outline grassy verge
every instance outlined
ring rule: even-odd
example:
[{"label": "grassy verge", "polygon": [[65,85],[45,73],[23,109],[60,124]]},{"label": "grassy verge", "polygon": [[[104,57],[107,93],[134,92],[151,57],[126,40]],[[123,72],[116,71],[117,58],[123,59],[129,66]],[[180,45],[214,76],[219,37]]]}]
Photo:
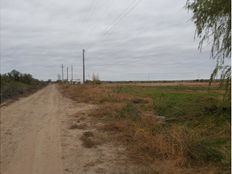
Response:
[{"label": "grassy verge", "polygon": [[170,86],[155,87],[121,86],[109,87],[102,85],[89,85],[81,86],[63,85],[61,87],[66,95],[77,101],[99,104],[99,107],[92,115],[105,121],[105,125],[101,130],[109,132],[128,147],[128,155],[140,162],[148,162],[152,164],[161,161],[165,168],[173,173],[178,173],[180,169],[186,170],[191,173],[230,173],[230,114],[231,106],[229,101],[222,101],[223,92],[215,87],[210,88],[206,87]]}]

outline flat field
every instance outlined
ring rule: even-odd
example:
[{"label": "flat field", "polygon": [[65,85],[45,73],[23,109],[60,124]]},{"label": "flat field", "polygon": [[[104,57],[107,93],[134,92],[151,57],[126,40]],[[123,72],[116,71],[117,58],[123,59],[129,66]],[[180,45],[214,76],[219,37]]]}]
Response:
[{"label": "flat field", "polygon": [[142,83],[122,84],[102,84],[98,85],[94,84],[77,85],[63,84],[60,87],[65,95],[78,102],[95,104],[98,107],[88,115],[95,119],[100,120],[105,124],[100,130],[108,133],[112,137],[112,141],[122,144],[126,149],[126,154],[131,161],[149,166],[154,169],[157,173],[230,173],[230,160],[231,134],[230,130],[231,122],[231,101],[224,99],[224,90],[219,87],[218,82],[209,87],[208,82],[180,82],[178,83],[153,83],[146,84]]}]

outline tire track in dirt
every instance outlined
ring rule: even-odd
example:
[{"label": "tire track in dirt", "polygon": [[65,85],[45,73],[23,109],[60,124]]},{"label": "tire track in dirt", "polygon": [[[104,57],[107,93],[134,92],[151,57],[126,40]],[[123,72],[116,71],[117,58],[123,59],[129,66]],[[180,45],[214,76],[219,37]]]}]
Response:
[{"label": "tire track in dirt", "polygon": [[26,98],[24,98],[6,107],[1,107],[1,172],[5,174],[50,174],[52,173],[61,174],[63,170],[62,168],[60,135],[58,130],[60,130],[59,121],[59,106],[56,99],[59,93],[53,84]]},{"label": "tire track in dirt", "polygon": [[1,140],[0,157],[1,167],[0,169],[2,174],[99,174],[132,173],[129,168],[133,167],[125,155],[125,149],[118,145],[113,144],[108,134],[98,130],[99,126],[103,126],[101,122],[94,119],[88,115],[98,106],[82,103],[77,103],[63,96],[59,91],[55,85],[50,85],[27,97],[6,106],[1,107]]}]

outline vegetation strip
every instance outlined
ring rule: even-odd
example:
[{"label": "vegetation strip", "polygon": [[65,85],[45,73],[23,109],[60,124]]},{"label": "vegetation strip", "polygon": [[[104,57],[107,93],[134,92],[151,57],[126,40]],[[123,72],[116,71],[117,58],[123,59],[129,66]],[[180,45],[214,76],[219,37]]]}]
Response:
[{"label": "vegetation strip", "polygon": [[184,170],[203,173],[209,170],[216,172],[223,171],[225,174],[230,172],[230,101],[223,101],[223,91],[215,86],[213,87],[203,86],[199,87],[179,86],[156,87],[126,86],[86,85],[64,85],[60,85],[65,95],[79,102],[93,103],[101,106],[89,115],[102,120],[106,123],[101,129],[111,134],[120,142],[126,145],[128,151],[128,155],[140,162],[148,162],[151,164],[156,164],[161,160],[163,165],[165,165],[167,170],[173,171],[173,165],[177,171]]},{"label": "vegetation strip", "polygon": [[15,98],[20,96],[29,94],[43,87],[49,83],[47,82],[38,80],[34,78],[33,78],[31,74],[24,74],[19,72],[15,70],[12,70],[10,73],[0,74],[1,78],[0,84],[1,88],[0,96],[1,98],[0,103],[4,102],[7,100]]}]

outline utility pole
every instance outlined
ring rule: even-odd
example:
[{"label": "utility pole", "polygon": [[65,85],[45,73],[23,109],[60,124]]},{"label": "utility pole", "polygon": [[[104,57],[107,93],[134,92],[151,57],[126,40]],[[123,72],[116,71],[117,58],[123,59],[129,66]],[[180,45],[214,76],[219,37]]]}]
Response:
[{"label": "utility pole", "polygon": [[73,81],[73,65],[71,65],[71,81]]},{"label": "utility pole", "polygon": [[67,82],[68,80],[68,66],[67,68]]},{"label": "utility pole", "polygon": [[62,82],[64,79],[63,69],[63,67],[64,69],[63,63],[61,67],[62,67]]},{"label": "utility pole", "polygon": [[85,50],[83,48],[83,85],[85,82]]}]

